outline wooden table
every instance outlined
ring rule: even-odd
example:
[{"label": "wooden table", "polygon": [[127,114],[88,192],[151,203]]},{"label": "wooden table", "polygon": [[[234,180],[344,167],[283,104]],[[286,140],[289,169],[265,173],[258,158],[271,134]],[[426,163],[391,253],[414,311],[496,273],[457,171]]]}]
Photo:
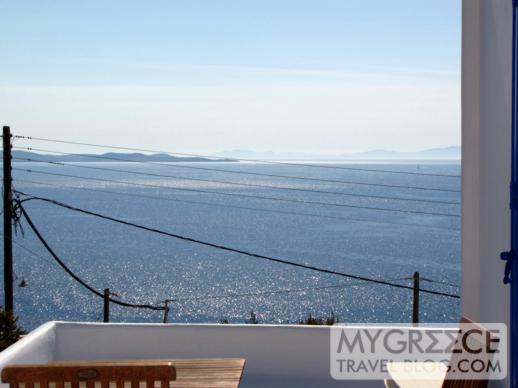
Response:
[{"label": "wooden table", "polygon": [[168,359],[146,360],[114,360],[92,361],[68,361],[52,362],[48,365],[74,365],[95,366],[95,364],[109,363],[113,364],[122,363],[126,364],[132,362],[144,363],[171,362],[176,369],[176,380],[170,383],[170,388],[235,388],[239,387],[240,382],[245,364],[245,359],[231,359],[220,358],[216,359]]}]

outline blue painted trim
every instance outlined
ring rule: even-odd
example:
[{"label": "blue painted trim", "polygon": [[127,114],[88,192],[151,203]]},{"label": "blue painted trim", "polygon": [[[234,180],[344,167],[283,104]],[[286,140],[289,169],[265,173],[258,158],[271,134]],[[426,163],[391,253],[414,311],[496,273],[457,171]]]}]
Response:
[{"label": "blue painted trim", "polygon": [[518,274],[516,282],[513,275],[518,273],[518,161],[518,28],[517,24],[518,20],[518,0],[512,0],[513,11],[512,62],[512,103],[511,160],[511,180],[509,190],[510,197],[511,227],[511,248],[509,252],[502,252],[500,256],[502,260],[506,261],[504,279],[504,284],[510,284],[510,319],[509,336],[510,352],[509,373],[510,388],[518,388]]},{"label": "blue painted trim", "polygon": [[518,63],[517,59],[518,51],[518,28],[517,24],[518,0],[513,0],[513,39],[512,46],[513,50],[512,55],[512,139],[511,172],[510,197],[511,215],[511,256],[507,263],[506,267],[509,266],[511,283],[511,303],[510,332],[511,357],[509,365],[510,367],[510,386],[513,388],[518,388],[518,287],[518,281],[513,281],[513,274],[518,274],[518,261],[515,257],[518,250],[518,209],[516,195],[518,184],[518,105],[517,97],[518,95]]}]

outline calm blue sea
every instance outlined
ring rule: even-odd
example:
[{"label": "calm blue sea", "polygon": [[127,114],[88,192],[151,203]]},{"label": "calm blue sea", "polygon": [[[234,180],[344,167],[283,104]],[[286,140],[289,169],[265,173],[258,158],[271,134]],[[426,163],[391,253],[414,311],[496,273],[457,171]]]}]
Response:
[{"label": "calm blue sea", "polygon": [[[306,202],[321,202],[366,207],[459,214],[460,205],[393,200],[232,185],[35,163],[15,163],[14,168],[29,169],[35,172],[14,171],[14,184],[16,189],[140,224],[235,248],[358,275],[382,279],[407,279],[417,270],[422,276],[442,283],[423,282],[421,287],[456,294],[460,280],[460,218],[312,204]],[[170,322],[218,322],[223,319],[242,324],[254,310],[260,322],[269,323],[295,322],[307,316],[336,314],[341,322],[408,322],[411,318],[411,291],[313,272],[214,249],[108,222],[37,201],[25,203],[27,210],[52,247],[73,270],[98,290],[109,288],[127,302],[158,303],[168,298],[179,300],[171,304]],[[243,163],[196,163],[165,166],[124,163],[78,163],[83,166],[121,169],[189,178],[227,180],[245,183],[366,195],[437,201],[460,202],[460,193],[307,181],[252,175],[234,174],[184,168],[177,166],[195,166],[278,175],[288,175],[345,181],[460,190],[459,178],[391,174],[296,166]],[[37,257],[14,245],[15,275],[28,281],[28,288],[15,288],[15,307],[23,326],[30,329],[48,320],[96,321],[102,318],[102,301],[69,278],[44,250],[26,224],[22,223],[24,234],[19,231],[14,241],[42,256]],[[454,322],[459,320],[459,299],[423,294],[421,298],[421,320],[427,322]],[[440,174],[460,174],[460,163],[413,163],[344,164],[340,166]],[[112,306],[111,319],[117,322],[161,322],[163,313]],[[133,186],[127,184],[40,174],[35,171],[132,182],[151,186]],[[302,202],[263,200],[261,196],[294,199]],[[218,193],[244,194],[255,197],[224,196]],[[411,280],[393,280],[397,283],[411,285]],[[230,293],[241,296],[222,297]],[[207,193],[189,190],[212,191]]]}]

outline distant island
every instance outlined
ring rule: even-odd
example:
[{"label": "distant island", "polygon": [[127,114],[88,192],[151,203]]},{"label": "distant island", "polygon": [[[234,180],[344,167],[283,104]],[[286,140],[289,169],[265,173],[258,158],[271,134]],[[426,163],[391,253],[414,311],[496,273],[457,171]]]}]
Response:
[{"label": "distant island", "polygon": [[179,157],[164,153],[147,154],[139,153],[117,153],[113,152],[100,154],[68,154],[64,155],[42,154],[34,152],[22,151],[13,151],[12,154],[15,162],[30,162],[27,160],[19,160],[22,159],[31,159],[31,161],[54,162],[119,162],[123,161],[132,162],[223,162],[233,162],[237,160],[224,158],[211,159],[210,157],[197,157],[193,156]]},{"label": "distant island", "polygon": [[26,151],[13,151],[14,162],[29,162],[21,159],[29,159],[33,161],[52,162],[93,162],[97,161],[108,162],[118,162],[122,161],[133,162],[234,162],[241,160],[250,160],[305,161],[386,161],[409,160],[421,161],[425,160],[436,161],[443,160],[460,161],[461,151],[460,145],[442,148],[435,148],[414,152],[402,152],[386,150],[373,150],[365,152],[335,155],[327,155],[303,153],[261,152],[246,150],[236,150],[224,151],[207,157],[189,156],[181,157],[163,153],[146,154],[142,153],[118,153],[112,152],[100,154],[68,154],[64,155],[44,154]]},{"label": "distant island", "polygon": [[365,152],[355,153],[347,153],[336,155],[326,155],[305,153],[259,152],[247,150],[235,150],[225,151],[215,154],[215,156],[222,157],[240,159],[265,160],[288,160],[307,161],[311,160],[316,161],[355,161],[360,160],[371,161],[375,160],[380,161],[405,160],[451,160],[458,161],[461,157],[461,146],[451,146],[442,148],[434,148],[413,152],[405,152],[386,150],[373,150]]}]

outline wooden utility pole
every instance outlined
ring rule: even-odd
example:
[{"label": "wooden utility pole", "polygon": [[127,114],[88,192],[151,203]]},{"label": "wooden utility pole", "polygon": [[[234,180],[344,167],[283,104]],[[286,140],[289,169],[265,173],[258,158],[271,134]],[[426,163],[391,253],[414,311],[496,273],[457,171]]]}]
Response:
[{"label": "wooden utility pole", "polygon": [[414,272],[413,277],[413,306],[412,323],[415,324],[419,323],[419,299],[420,277],[419,272]]},{"label": "wooden utility pole", "polygon": [[165,304],[164,313],[163,323],[168,323],[168,315],[170,310],[169,308],[169,304],[170,300],[165,300]]},{"label": "wooden utility pole", "polygon": [[110,289],[106,288],[105,290],[104,288],[104,313],[103,311],[104,320],[102,320],[106,323],[109,322],[109,317],[110,313],[109,306],[109,299],[111,294],[110,293]]},{"label": "wooden utility pole", "polygon": [[5,298],[4,307],[7,312],[13,312],[14,305],[13,298],[13,267],[12,244],[12,180],[11,161],[12,157],[11,152],[11,134],[9,126],[4,126],[3,129],[3,222],[4,234],[3,238],[4,250],[4,292]]}]

